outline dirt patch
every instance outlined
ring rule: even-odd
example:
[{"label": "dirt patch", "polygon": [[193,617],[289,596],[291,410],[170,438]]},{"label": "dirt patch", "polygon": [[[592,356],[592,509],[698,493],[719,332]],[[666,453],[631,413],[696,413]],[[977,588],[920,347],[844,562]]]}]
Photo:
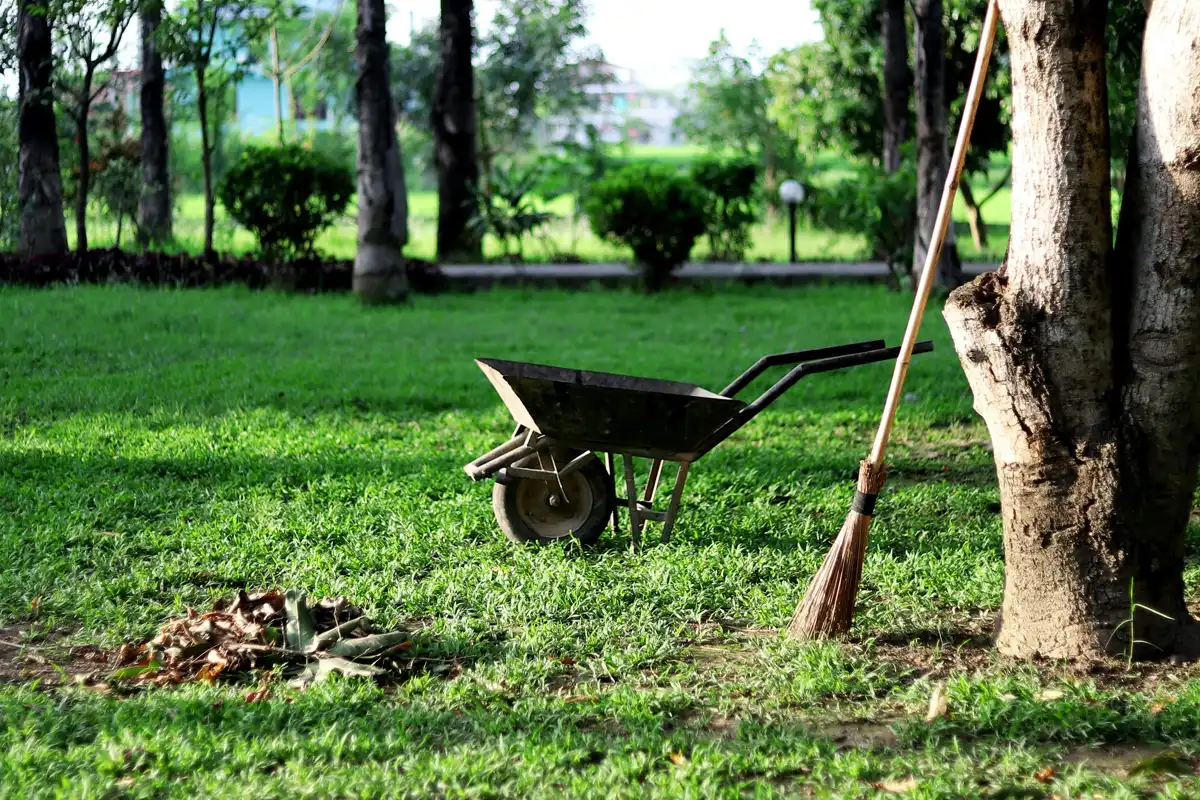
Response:
[{"label": "dirt patch", "polygon": [[892,721],[864,720],[855,720],[836,723],[813,730],[819,735],[829,738],[840,748],[853,749],[878,749],[895,747],[899,740],[892,726]]},{"label": "dirt patch", "polygon": [[71,633],[67,631],[45,631],[35,622],[21,622],[0,627],[0,683],[23,683],[36,681],[40,686],[48,688],[74,682],[74,675],[86,675],[107,669],[112,664],[112,654],[94,645],[72,645],[65,642]]}]

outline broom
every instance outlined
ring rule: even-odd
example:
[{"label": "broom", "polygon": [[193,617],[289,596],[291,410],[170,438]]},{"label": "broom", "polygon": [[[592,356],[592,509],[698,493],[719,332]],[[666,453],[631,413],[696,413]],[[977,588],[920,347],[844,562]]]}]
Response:
[{"label": "broom", "polygon": [[875,501],[886,479],[885,455],[903,385],[931,289],[950,220],[953,202],[959,182],[976,113],[982,93],[998,20],[998,0],[991,0],[987,9],[979,49],[965,108],[920,281],[892,378],[880,423],[869,458],[861,462],[856,491],[851,509],[834,543],[799,604],[788,628],[788,635],[798,638],[822,638],[844,634],[851,628]]}]

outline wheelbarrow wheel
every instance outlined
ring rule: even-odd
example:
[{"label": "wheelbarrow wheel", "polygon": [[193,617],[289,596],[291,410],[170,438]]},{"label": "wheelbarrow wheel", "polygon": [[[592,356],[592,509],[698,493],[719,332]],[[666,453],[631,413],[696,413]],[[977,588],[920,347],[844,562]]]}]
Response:
[{"label": "wheelbarrow wheel", "polygon": [[518,543],[548,543],[572,538],[588,546],[599,539],[611,518],[615,497],[612,479],[599,459],[594,459],[576,471],[561,477],[561,483],[511,477],[502,483],[497,481],[493,490],[493,509],[496,520],[508,539]]}]

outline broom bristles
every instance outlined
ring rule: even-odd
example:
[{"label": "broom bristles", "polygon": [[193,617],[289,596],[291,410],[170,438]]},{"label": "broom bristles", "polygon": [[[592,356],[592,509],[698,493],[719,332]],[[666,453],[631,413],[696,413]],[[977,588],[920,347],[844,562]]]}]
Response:
[{"label": "broom bristles", "polygon": [[[854,617],[856,600],[867,546],[872,515],[851,509],[822,565],[813,578],[789,625],[788,632],[791,637],[806,639],[826,638],[843,635],[849,632]],[[860,465],[857,491],[875,497],[886,479],[886,470],[882,467],[875,467],[870,461],[863,461]]]}]

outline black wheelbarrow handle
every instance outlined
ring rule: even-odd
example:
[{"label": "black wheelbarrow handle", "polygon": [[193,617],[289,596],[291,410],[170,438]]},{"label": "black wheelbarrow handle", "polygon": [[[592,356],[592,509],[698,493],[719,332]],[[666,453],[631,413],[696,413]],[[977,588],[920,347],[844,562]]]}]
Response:
[{"label": "black wheelbarrow handle", "polygon": [[[706,453],[746,424],[807,375],[873,363],[897,358],[902,348],[898,346],[885,348],[879,340],[816,350],[766,356],[735,381],[720,394],[731,397],[770,366],[801,362],[771,387],[703,441],[698,448],[698,457]],[[912,351],[914,355],[933,351],[933,342],[928,340],[916,343]],[[841,351],[841,355],[829,355],[829,351]],[[815,360],[811,359],[810,353],[820,354]],[[870,349],[863,349],[868,345],[877,345]]]},{"label": "black wheelbarrow handle", "polygon": [[856,353],[875,351],[885,347],[885,341],[880,339],[814,349],[767,355],[761,358],[728,386],[719,393],[724,396],[732,398],[768,369],[778,366],[812,361]]}]

